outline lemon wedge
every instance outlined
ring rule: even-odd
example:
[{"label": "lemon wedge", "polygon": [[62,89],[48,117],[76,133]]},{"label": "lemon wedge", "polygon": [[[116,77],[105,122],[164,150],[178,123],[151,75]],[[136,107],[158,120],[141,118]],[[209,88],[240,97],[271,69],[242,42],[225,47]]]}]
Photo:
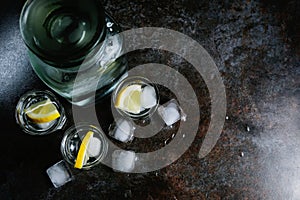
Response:
[{"label": "lemon wedge", "polygon": [[134,85],[130,85],[126,87],[121,89],[116,98],[115,107],[122,110],[132,113],[137,114],[141,112],[141,94],[142,90],[141,85],[135,84]]},{"label": "lemon wedge", "polygon": [[58,111],[56,107],[50,99],[47,99],[31,105],[31,106],[26,109],[25,110],[26,115],[34,122],[37,123],[45,123],[50,122],[60,117],[60,113]]},{"label": "lemon wedge", "polygon": [[92,131],[88,131],[86,135],[84,137],[80,146],[75,163],[74,167],[80,169],[81,169],[86,162],[87,162],[88,158],[87,151],[87,147],[89,146],[90,140],[93,136],[94,133]]}]

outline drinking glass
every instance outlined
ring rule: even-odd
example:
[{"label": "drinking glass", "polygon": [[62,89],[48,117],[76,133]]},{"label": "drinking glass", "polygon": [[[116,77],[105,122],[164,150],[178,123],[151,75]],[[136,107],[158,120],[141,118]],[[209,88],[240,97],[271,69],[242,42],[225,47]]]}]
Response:
[{"label": "drinking glass", "polygon": [[[81,146],[84,138],[88,132],[93,132],[93,136],[90,139],[89,145],[85,146],[86,150],[85,161],[81,169],[90,169],[100,163],[102,159],[104,159],[107,154],[108,150],[108,143],[104,134],[98,127],[82,122],[84,123],[79,123],[74,125],[70,127],[66,130],[61,143],[61,152],[63,157],[66,162],[75,167],[75,163],[79,152],[80,146]],[[95,141],[96,142],[92,142],[92,140]]]},{"label": "drinking glass", "polygon": [[[140,76],[130,76],[125,78],[119,83],[115,89],[112,94],[112,103],[121,116],[135,120],[144,120],[151,117],[156,110],[159,104],[159,92],[157,86],[147,78]],[[131,96],[132,92],[136,93],[135,97],[133,97],[135,102],[133,102],[134,106],[138,106],[137,112],[133,112],[128,109],[122,109],[122,107],[131,107],[132,101]],[[126,93],[127,88],[132,87],[137,88],[127,94]],[[122,106],[118,106],[118,104],[122,104],[126,104]]]},{"label": "drinking glass", "polygon": [[118,24],[104,9],[100,0],[27,0],[23,6],[19,20],[21,35],[28,50],[29,59],[34,71],[43,82],[50,88],[73,104],[81,106],[87,105],[98,100],[110,93],[118,82],[127,73],[127,62],[124,56],[122,56],[123,43],[123,39],[118,33],[122,30]]},{"label": "drinking glass", "polygon": [[[17,104],[15,111],[15,116],[17,124],[21,127],[23,131],[29,134],[34,135],[43,135],[51,133],[58,130],[62,129],[67,119],[66,118],[64,107],[62,105],[52,92],[49,91],[31,90],[22,95]],[[44,109],[50,106],[50,103],[52,108],[54,108],[54,113],[57,116],[51,115],[47,115],[47,112],[53,112],[53,110]],[[54,117],[51,121],[49,118],[50,116]],[[33,117],[29,116],[33,115]]]}]

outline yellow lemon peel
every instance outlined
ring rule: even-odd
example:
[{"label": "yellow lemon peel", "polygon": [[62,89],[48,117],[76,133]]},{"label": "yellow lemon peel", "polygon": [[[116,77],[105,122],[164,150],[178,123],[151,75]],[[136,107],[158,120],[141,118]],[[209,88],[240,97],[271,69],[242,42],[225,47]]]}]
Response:
[{"label": "yellow lemon peel", "polygon": [[60,117],[60,114],[56,107],[50,99],[47,99],[34,104],[33,104],[25,110],[25,112],[28,118],[30,118],[31,121],[35,123],[45,123],[50,122]]},{"label": "yellow lemon peel", "polygon": [[80,169],[82,168],[85,163],[86,163],[88,159],[87,156],[88,156],[87,153],[87,148],[89,144],[90,140],[93,136],[94,133],[92,131],[88,131],[84,137],[80,146],[75,163],[74,167]]}]

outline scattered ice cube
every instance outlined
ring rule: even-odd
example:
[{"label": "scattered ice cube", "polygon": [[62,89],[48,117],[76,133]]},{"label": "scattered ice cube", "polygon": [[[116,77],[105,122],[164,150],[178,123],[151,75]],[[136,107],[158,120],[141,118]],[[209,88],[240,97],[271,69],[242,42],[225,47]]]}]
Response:
[{"label": "scattered ice cube", "polygon": [[169,126],[173,124],[179,120],[180,119],[180,115],[179,111],[176,107],[175,108],[173,104],[171,104],[167,106],[166,107],[162,106],[158,108],[158,111],[160,115],[167,125]]},{"label": "scattered ice cube", "polygon": [[135,128],[131,122],[127,120],[123,119],[119,119],[113,126],[112,130],[109,133],[110,136],[122,142],[127,142],[133,139],[134,130]]},{"label": "scattered ice cube", "polygon": [[127,172],[131,172],[134,169],[135,165],[136,157],[135,152],[131,151],[119,150],[115,150],[112,155],[112,168],[117,171]]},{"label": "scattered ice cube", "polygon": [[147,87],[144,87],[141,93],[141,106],[144,108],[150,108],[154,107],[157,103],[156,91],[155,91],[154,87],[150,86],[145,86]]},{"label": "scattered ice cube", "polygon": [[73,180],[73,177],[65,162],[62,160],[47,169],[47,171],[46,171],[49,177],[55,188],[57,188],[63,185],[72,180]]},{"label": "scattered ice cube", "polygon": [[101,146],[101,141],[96,137],[92,137],[89,143],[88,148],[88,153],[89,157],[96,157],[100,154]]},{"label": "scattered ice cube", "polygon": [[186,119],[186,115],[178,104],[176,100],[174,99],[171,100],[165,104],[161,106],[159,106],[158,111],[159,115],[160,115],[168,127],[172,125],[178,121],[181,120],[185,121]]}]

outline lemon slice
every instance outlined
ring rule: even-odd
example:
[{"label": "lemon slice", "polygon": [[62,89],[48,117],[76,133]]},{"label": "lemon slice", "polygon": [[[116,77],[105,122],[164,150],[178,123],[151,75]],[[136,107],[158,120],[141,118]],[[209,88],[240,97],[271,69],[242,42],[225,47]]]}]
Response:
[{"label": "lemon slice", "polygon": [[78,152],[76,160],[74,167],[80,169],[81,169],[86,162],[87,162],[88,158],[87,152],[87,148],[89,144],[90,140],[93,136],[94,133],[92,131],[88,131],[84,138],[83,139]]},{"label": "lemon slice", "polygon": [[141,85],[135,84],[134,85],[130,85],[124,88],[118,93],[115,104],[115,107],[122,110],[132,113],[137,114],[141,112],[141,92],[142,90]]},{"label": "lemon slice", "polygon": [[29,108],[25,109],[25,112],[26,114],[31,120],[32,121],[36,123],[45,123],[50,122],[60,117],[60,113],[58,111],[56,107],[50,99],[46,99],[48,100],[41,101],[37,103],[31,105]]}]

